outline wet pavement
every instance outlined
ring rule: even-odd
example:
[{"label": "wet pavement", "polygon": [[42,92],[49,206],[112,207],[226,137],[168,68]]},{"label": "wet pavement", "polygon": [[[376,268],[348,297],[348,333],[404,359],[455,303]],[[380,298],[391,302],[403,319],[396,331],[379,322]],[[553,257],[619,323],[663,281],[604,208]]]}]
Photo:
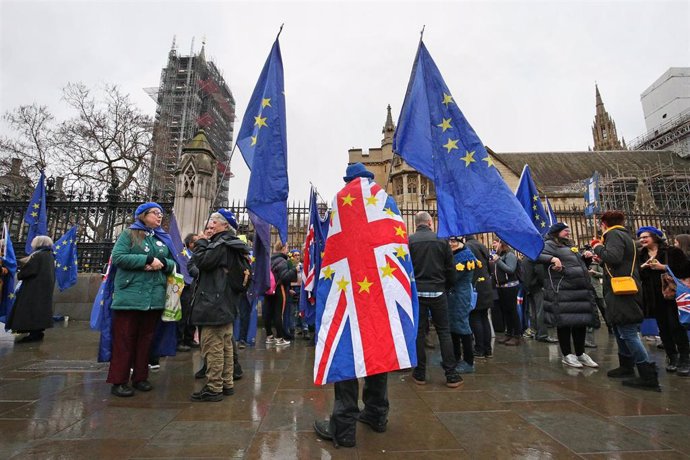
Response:
[{"label": "wet pavement", "polygon": [[[599,349],[587,352],[602,365],[602,370],[573,370],[562,366],[557,346],[529,341],[522,347],[497,346],[494,359],[477,362],[475,374],[468,375],[460,389],[446,389],[440,367],[434,366],[425,386],[414,385],[409,372],[392,373],[389,378],[390,415],[387,433],[377,434],[363,424],[358,427],[357,447],[335,449],[331,443],[318,440],[312,430],[313,419],[327,417],[332,407],[333,386],[315,387],[312,382],[313,349],[299,339],[283,350],[263,345],[239,351],[245,377],[235,383],[235,395],[215,403],[191,403],[188,396],[204,384],[192,376],[200,361],[198,350],[161,360],[161,370],[150,375],[155,390],[124,399],[110,395],[110,386],[105,381],[107,367],[95,363],[98,336],[85,323],[71,322],[48,331],[42,344],[14,344],[12,335],[0,334],[0,458],[76,459],[195,458],[401,459],[494,458],[674,459],[690,457],[690,380],[660,371],[663,393],[629,389],[605,377],[605,370],[617,364],[615,345],[603,329],[598,332]],[[663,367],[664,353],[648,344],[653,357]],[[430,363],[439,361],[438,350],[431,350]]]}]

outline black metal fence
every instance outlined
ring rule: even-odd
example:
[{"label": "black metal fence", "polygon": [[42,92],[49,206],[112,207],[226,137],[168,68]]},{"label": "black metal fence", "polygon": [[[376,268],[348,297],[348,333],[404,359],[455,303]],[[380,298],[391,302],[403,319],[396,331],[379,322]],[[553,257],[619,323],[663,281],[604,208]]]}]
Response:
[{"label": "black metal fence", "polygon": [[[83,196],[66,197],[61,200],[51,199],[47,200],[48,224],[48,233],[55,241],[75,224],[79,225],[78,238],[78,261],[81,272],[99,272],[107,262],[116,238],[132,221],[134,211],[143,199],[123,201],[116,195],[110,193],[105,200],[93,201],[85,200]],[[682,233],[690,233],[690,211],[670,214],[629,214],[625,225],[632,231],[644,225],[653,225],[664,230],[669,237]],[[0,222],[7,222],[18,258],[24,255],[27,227],[22,220],[28,205],[28,201],[5,201],[0,204]],[[582,209],[556,209],[557,219],[570,225],[573,241],[582,246],[601,233],[594,219],[585,216]],[[288,207],[288,246],[302,250],[309,222],[309,207],[307,202],[291,202]],[[252,237],[253,229],[249,220],[244,200],[234,200],[229,206],[237,216],[240,227],[239,231]],[[409,232],[414,232],[414,215],[421,210],[429,212],[436,221],[437,210],[415,206],[401,205],[400,210]],[[482,234],[477,237],[488,246],[493,238],[493,234]],[[161,203],[168,216],[172,209],[173,203]],[[278,236],[274,229],[271,241],[277,241]],[[324,202],[320,207],[324,216],[327,207]],[[167,227],[168,221],[164,219],[163,227]]]}]

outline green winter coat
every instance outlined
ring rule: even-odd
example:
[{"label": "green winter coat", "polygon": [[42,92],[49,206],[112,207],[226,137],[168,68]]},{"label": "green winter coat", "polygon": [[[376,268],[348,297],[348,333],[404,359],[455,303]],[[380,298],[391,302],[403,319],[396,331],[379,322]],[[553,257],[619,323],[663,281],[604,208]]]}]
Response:
[{"label": "green winter coat", "polygon": [[[173,271],[175,263],[166,245],[151,233],[147,234],[139,245],[133,246],[131,238],[132,230],[128,229],[121,234],[116,242],[112,252],[112,262],[117,268],[114,283],[113,301],[111,308],[115,310],[138,310],[163,309],[165,304],[167,281],[167,275]],[[158,258],[166,265],[162,270],[154,271],[144,271],[149,256]]]}]

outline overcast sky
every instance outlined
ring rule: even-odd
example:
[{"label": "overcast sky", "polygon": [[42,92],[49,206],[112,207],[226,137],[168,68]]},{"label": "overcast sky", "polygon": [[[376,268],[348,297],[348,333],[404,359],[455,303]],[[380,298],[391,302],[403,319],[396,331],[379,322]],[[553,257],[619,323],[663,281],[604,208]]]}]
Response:
[{"label": "overcast sky", "polygon": [[[143,112],[154,116],[155,104],[142,89],[157,86],[174,35],[180,52],[188,55],[193,36],[197,53],[205,37],[207,55],[222,71],[237,101],[237,133],[254,85],[281,23],[286,23],[280,39],[285,71],[290,199],[307,199],[310,180],[328,201],[341,185],[349,148],[379,147],[388,103],[397,121],[422,26],[426,25],[424,41],[460,107],[484,143],[498,152],[538,151],[582,151],[593,145],[591,127],[595,112],[594,83],[598,82],[606,108],[616,122],[619,135],[629,141],[646,132],[639,95],[670,67],[690,65],[690,1],[613,1],[391,2],[349,2],[119,1],[0,1],[0,111],[33,102],[48,105],[60,120],[67,115],[59,93],[67,83],[80,81],[90,86],[114,82],[131,95]],[[237,152],[232,167],[237,177],[231,181],[230,198],[245,198],[249,171]]]}]

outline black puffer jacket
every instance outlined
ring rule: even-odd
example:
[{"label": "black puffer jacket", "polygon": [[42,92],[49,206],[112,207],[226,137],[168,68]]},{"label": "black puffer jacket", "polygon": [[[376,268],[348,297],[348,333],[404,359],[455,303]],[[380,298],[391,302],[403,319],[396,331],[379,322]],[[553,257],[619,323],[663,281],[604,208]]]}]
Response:
[{"label": "black puffer jacket", "polygon": [[233,289],[228,275],[231,267],[241,264],[240,258],[246,258],[249,254],[249,249],[245,243],[228,232],[221,232],[212,236],[211,240],[202,239],[198,240],[192,257],[192,261],[199,271],[195,286],[192,304],[191,323],[198,326],[214,326],[225,325],[233,322],[237,314],[242,292]]},{"label": "black puffer jacket", "polygon": [[568,242],[549,236],[546,240],[544,249],[538,259],[541,264],[550,265],[553,257],[560,259],[563,268],[560,272],[548,268],[544,282],[544,303],[545,319],[548,324],[557,327],[597,326],[595,312],[596,307],[595,294],[586,265],[580,253],[573,250],[574,246]]},{"label": "black puffer jacket", "polygon": [[289,288],[291,282],[297,281],[297,270],[288,260],[287,255],[280,253],[274,253],[271,257],[271,269],[277,285],[281,284]]}]

